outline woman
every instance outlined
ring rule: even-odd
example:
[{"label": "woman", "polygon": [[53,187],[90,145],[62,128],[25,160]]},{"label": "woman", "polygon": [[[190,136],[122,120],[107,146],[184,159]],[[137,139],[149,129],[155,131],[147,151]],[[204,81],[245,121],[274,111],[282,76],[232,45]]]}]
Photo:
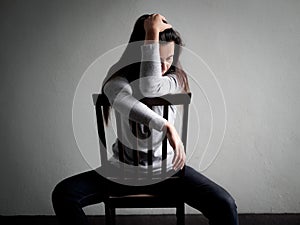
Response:
[{"label": "woman", "polygon": [[[150,127],[152,132],[153,146],[153,169],[158,171],[161,158],[158,141],[166,134],[169,141],[167,160],[167,170],[175,173],[185,168],[180,186],[169,186],[165,181],[155,184],[144,186],[131,186],[112,182],[95,171],[90,171],[73,176],[62,181],[55,188],[52,194],[53,207],[57,216],[62,224],[89,224],[82,208],[85,206],[102,202],[107,190],[122,190],[126,193],[139,189],[150,192],[158,187],[164,193],[184,199],[185,203],[198,210],[209,219],[209,223],[213,225],[222,224],[238,225],[237,209],[233,199],[227,191],[192,168],[185,164],[186,157],[182,143],[174,125],[174,120],[176,113],[175,107],[170,110],[169,121],[163,118],[159,107],[151,109],[137,100],[144,96],[148,97],[161,96],[168,93],[189,92],[188,80],[179,63],[180,47],[182,43],[180,36],[161,14],[142,15],[136,22],[128,45],[121,58],[110,70],[102,86],[102,90],[108,98],[113,108],[122,115],[123,133],[126,137],[121,140],[117,140],[113,147],[114,155],[111,159],[112,165],[118,171],[117,149],[121,144],[125,149],[125,164],[131,165],[133,160],[132,151],[133,147],[131,141],[132,125],[135,121],[142,125],[138,126],[140,136],[146,138]],[[147,151],[145,141],[141,141],[138,149],[141,153]],[[107,123],[110,111],[107,107],[103,112]],[[141,167],[146,166],[147,162],[141,158]]]}]

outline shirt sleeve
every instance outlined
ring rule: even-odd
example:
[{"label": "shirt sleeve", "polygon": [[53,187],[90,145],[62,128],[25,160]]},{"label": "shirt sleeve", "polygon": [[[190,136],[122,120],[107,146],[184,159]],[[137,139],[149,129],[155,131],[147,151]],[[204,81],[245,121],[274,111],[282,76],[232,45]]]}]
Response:
[{"label": "shirt sleeve", "polygon": [[137,122],[141,123],[159,131],[162,131],[167,120],[158,114],[153,111],[133,96],[133,91],[131,87],[126,78],[120,77],[115,77],[107,82],[104,87],[103,90],[113,108],[125,117]]},{"label": "shirt sleeve", "polygon": [[151,43],[153,44],[148,44],[141,46],[141,50],[142,56],[141,62],[140,73],[139,86],[141,94],[146,97],[158,97],[166,94],[173,93],[179,93],[181,90],[177,78],[175,74],[169,74],[165,76],[162,76],[160,57],[159,50],[159,43]]}]

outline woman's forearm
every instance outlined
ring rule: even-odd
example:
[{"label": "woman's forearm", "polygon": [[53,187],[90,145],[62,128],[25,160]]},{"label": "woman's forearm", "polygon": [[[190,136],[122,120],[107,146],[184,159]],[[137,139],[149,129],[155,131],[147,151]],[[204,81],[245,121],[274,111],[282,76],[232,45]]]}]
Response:
[{"label": "woman's forearm", "polygon": [[156,97],[171,93],[176,93],[180,92],[180,87],[178,83],[177,78],[175,74],[169,74],[165,76],[162,76],[160,57],[159,50],[159,43],[154,43],[141,46],[142,59],[141,60],[140,74],[139,85],[141,93],[146,97]]},{"label": "woman's forearm", "polygon": [[150,127],[157,130],[162,131],[166,122],[164,118],[152,110],[133,96],[132,97],[133,92],[130,85],[125,78],[117,77],[107,82],[103,89],[106,96],[107,96],[112,107],[119,112],[122,116],[137,122],[141,123]]}]

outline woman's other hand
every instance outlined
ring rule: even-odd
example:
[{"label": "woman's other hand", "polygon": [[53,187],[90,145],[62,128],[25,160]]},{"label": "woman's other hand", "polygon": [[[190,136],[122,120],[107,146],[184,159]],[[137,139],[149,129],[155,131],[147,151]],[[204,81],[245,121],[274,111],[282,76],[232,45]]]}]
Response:
[{"label": "woman's other hand", "polygon": [[165,17],[159,14],[151,14],[146,20],[145,18],[144,24],[144,28],[146,32],[146,33],[150,31],[159,32],[165,31],[164,30],[172,27],[172,25],[167,23]]},{"label": "woman's other hand", "polygon": [[159,32],[161,32],[165,30],[166,29],[172,28],[172,25],[167,23],[165,17],[159,14],[151,14],[144,22],[144,27],[146,35],[145,36],[145,41],[149,40],[158,41],[159,39]]},{"label": "woman's other hand", "polygon": [[175,128],[170,122],[166,122],[165,126],[166,130],[167,137],[171,146],[172,146],[175,154],[174,155],[173,162],[172,160],[174,170],[182,169],[184,167],[186,159],[186,155],[185,153],[183,144],[180,137]]}]

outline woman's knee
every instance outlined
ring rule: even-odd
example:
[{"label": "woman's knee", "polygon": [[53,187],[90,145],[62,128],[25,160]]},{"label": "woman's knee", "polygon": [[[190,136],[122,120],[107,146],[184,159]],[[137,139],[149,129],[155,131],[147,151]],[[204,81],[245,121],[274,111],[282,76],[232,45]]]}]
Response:
[{"label": "woman's knee", "polygon": [[58,183],[54,188],[52,192],[52,200],[53,204],[64,201],[69,200],[74,200],[76,189],[75,191],[76,187],[72,182],[72,179],[70,178],[66,178]]},{"label": "woman's knee", "polygon": [[230,194],[226,192],[225,194],[224,194],[219,198],[218,205],[221,211],[225,212],[236,213],[237,209],[236,203],[234,199]]},{"label": "woman's knee", "polygon": [[64,181],[62,181],[58,183],[54,188],[52,192],[52,202],[53,204],[60,201],[65,195],[66,193],[66,189],[64,183]]}]

